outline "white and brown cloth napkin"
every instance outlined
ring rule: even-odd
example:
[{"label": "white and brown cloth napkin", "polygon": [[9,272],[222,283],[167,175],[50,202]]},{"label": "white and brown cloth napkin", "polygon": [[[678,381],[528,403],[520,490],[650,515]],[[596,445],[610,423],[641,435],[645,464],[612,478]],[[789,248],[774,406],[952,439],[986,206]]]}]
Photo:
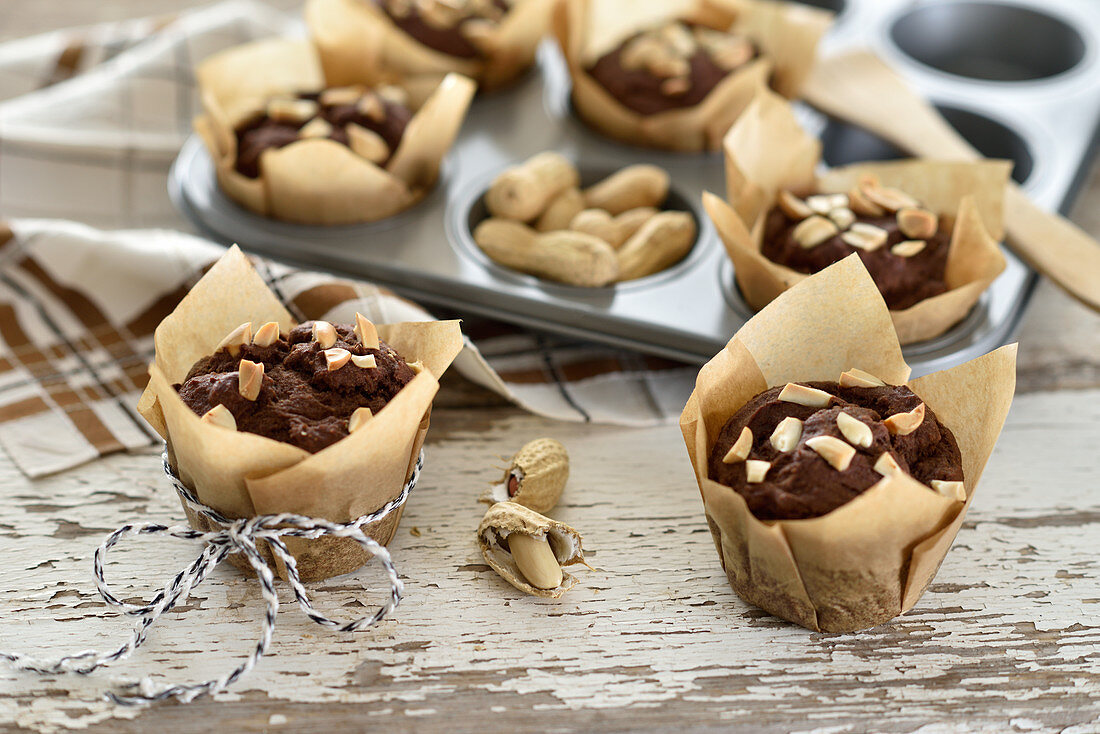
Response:
[{"label": "white and brown cloth napkin", "polygon": [[[171,206],[166,191],[167,170],[190,129],[197,108],[192,70],[196,60],[228,46],[271,35],[302,32],[297,19],[250,0],[230,0],[167,18],[144,19],[50,33],[0,44],[0,216],[7,224],[0,237],[0,445],[25,473],[39,477],[115,451],[145,447],[159,440],[134,410],[152,351],[152,330],[223,248],[174,230],[191,228]],[[691,390],[696,368],[608,347],[537,333],[482,319],[466,319],[465,330],[472,342],[455,365],[462,374],[540,415],[567,420],[646,426],[675,420]],[[350,319],[356,309],[380,321],[431,319],[431,314],[377,286],[299,271],[260,259],[260,270],[298,318]]]}]

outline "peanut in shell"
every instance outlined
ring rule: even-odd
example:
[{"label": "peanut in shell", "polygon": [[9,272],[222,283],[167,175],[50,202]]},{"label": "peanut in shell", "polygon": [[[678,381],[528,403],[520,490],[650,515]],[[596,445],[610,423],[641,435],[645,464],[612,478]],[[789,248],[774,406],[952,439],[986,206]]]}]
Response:
[{"label": "peanut in shell", "polygon": [[619,280],[624,281],[640,278],[663,271],[685,258],[694,246],[697,230],[694,218],[687,212],[670,210],[660,212],[649,218],[616,252],[619,270]]},{"label": "peanut in shell", "polygon": [[569,476],[569,460],[567,451],[561,443],[551,438],[539,438],[525,444],[513,457],[501,480],[490,488],[480,499],[489,503],[511,501],[541,513],[550,512],[558,502]]},{"label": "peanut in shell", "polygon": [[670,176],[664,169],[648,164],[635,164],[621,169],[583,191],[588,208],[602,209],[614,216],[635,208],[646,207],[660,207],[666,200],[670,187]]},{"label": "peanut in shell", "polygon": [[528,222],[539,216],[558,195],[567,189],[579,187],[581,177],[572,162],[556,152],[548,151],[534,156],[518,166],[509,169],[498,176],[492,183],[485,196],[486,207],[493,216],[524,222]]},{"label": "peanut in shell", "polygon": [[[498,502],[488,509],[479,526],[477,536],[479,547],[488,565],[514,587],[528,594],[545,598],[559,598],[577,583],[576,577],[561,568],[565,566],[585,562],[583,557],[582,538],[577,531],[565,524],[546,517],[528,508],[513,502]],[[508,539],[524,535],[525,541],[515,544],[516,556]],[[532,580],[544,586],[558,579],[560,572],[560,581],[555,587],[547,588],[533,584]],[[553,561],[545,551],[543,543],[551,550]]]},{"label": "peanut in shell", "polygon": [[602,287],[618,278],[618,262],[613,248],[604,240],[584,233],[562,230],[540,233],[518,221],[494,217],[482,221],[473,232],[474,241],[488,257],[500,265],[542,278],[568,284],[589,287]]},{"label": "peanut in shell", "polygon": [[580,189],[574,187],[566,189],[557,195],[547,206],[535,223],[535,229],[540,232],[544,232],[569,228],[569,224],[576,215],[586,208],[584,196]]}]

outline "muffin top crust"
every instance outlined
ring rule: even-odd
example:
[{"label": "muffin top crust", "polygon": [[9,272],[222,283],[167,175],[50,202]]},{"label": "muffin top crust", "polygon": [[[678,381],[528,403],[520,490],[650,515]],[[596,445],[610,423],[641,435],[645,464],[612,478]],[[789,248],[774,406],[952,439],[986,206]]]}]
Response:
[{"label": "muffin top crust", "polygon": [[439,52],[462,59],[474,59],[484,56],[477,42],[498,25],[511,8],[512,0],[374,0],[396,26],[421,44]]},{"label": "muffin top crust", "polygon": [[788,191],[781,191],[776,204],[766,215],[761,252],[767,259],[802,273],[815,273],[856,252],[878,287],[890,310],[904,310],[927,298],[947,292],[946,269],[951,241],[951,226],[907,193],[880,186],[874,179],[866,179],[848,193],[816,194],[801,198]]},{"label": "muffin top crust", "polygon": [[271,98],[263,110],[243,121],[236,129],[237,148],[236,171],[247,177],[256,179],[261,173],[261,158],[265,151],[284,147],[300,140],[328,139],[346,146],[376,165],[384,166],[396,150],[412,117],[404,90],[393,86],[380,87],[376,90],[360,86],[329,88],[319,92],[303,92],[296,95],[284,95]]},{"label": "muffin top crust", "polygon": [[890,474],[903,472],[936,491],[956,499],[965,499],[961,455],[953,434],[924,402],[906,386],[888,385],[865,372],[854,370],[844,373],[839,382],[790,383],[761,392],[743,406],[723,427],[711,451],[708,464],[710,478],[740,493],[755,516],[762,520],[801,519],[822,516],[860,495]]},{"label": "muffin top crust", "polygon": [[674,20],[627,38],[616,48],[600,57],[587,71],[610,94],[628,109],[643,115],[690,107],[700,103],[726,76],[760,55],[756,46],[744,36],[678,20]]}]

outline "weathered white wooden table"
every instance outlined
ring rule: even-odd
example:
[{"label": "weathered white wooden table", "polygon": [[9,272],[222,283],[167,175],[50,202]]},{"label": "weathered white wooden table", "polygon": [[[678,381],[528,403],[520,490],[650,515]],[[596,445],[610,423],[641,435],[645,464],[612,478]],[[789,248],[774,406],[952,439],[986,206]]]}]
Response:
[{"label": "weathered white wooden table", "polygon": [[[330,633],[300,616],[286,590],[272,651],[242,683],[216,698],[139,710],[114,707],[101,699],[110,676],[41,678],[0,668],[0,728],[7,730],[176,731],[484,730],[584,731],[667,730],[958,732],[981,731],[1100,732],[1100,493],[1097,482],[1100,435],[1100,320],[1044,284],[1021,332],[1020,392],[966,523],[935,582],[913,611],[880,628],[853,635],[811,634],[745,605],[729,590],[719,565],[677,427],[632,430],[557,423],[522,414],[454,384],[444,390],[429,439],[427,467],[391,547],[406,583],[406,599],[388,622],[356,635]],[[90,555],[102,536],[127,520],[179,522],[183,516],[153,453],[112,458],[33,483],[0,456],[1,648],[43,653],[111,645],[128,631],[128,619],[104,611],[90,577]],[[573,478],[556,516],[582,530],[594,571],[580,571],[581,584],[559,603],[527,598],[503,582],[482,562],[472,534],[484,509],[475,499],[506,456],[529,438],[557,436],[573,453]],[[167,614],[147,645],[113,672],[130,676],[153,672],[184,682],[219,675],[251,648],[263,609],[255,583],[230,568],[218,569],[189,603]],[[178,0],[52,0],[48,3],[0,0],[0,35],[13,36],[64,25],[182,7]],[[130,541],[113,552],[109,572],[129,599],[145,595],[193,558],[196,548],[179,541]],[[359,616],[381,601],[381,575],[373,567],[315,586],[316,604],[334,615]],[[1100,178],[1095,176],[1076,219],[1100,235]]]},{"label": "weathered white wooden table", "polygon": [[[849,635],[812,634],[750,608],[732,594],[721,571],[676,427],[624,430],[548,422],[507,409],[438,412],[428,449],[428,464],[392,548],[407,586],[406,600],[388,622],[356,635],[329,633],[300,616],[286,590],[272,654],[228,693],[184,706],[168,704],[146,711],[117,708],[101,700],[106,678],[39,678],[0,670],[0,720],[39,731],[77,725],[99,731],[206,731],[214,728],[338,730],[350,726],[435,731],[458,729],[564,731],[692,728],[755,731],[939,731],[1100,728],[1100,567],[1096,555],[1100,511],[1095,486],[1100,390],[1029,394],[1018,399],[967,522],[931,589],[910,613],[872,631]],[[5,572],[0,647],[58,651],[105,645],[128,628],[125,618],[105,614],[90,578],[89,554],[104,533],[128,518],[177,522],[181,511],[161,477],[157,455],[115,457],[47,480],[29,483],[7,462],[0,462],[0,546]],[[495,473],[496,457],[529,438],[550,432],[572,451],[575,475],[556,516],[583,531],[595,571],[580,571],[581,584],[559,603],[527,598],[503,582],[482,561],[472,534],[484,509],[475,498]],[[154,670],[177,681],[220,675],[251,647],[263,608],[255,584],[229,568],[216,571],[191,602],[166,615],[148,645],[116,670],[135,675]],[[121,581],[166,581],[196,550],[185,543],[151,540],[129,543],[114,551],[111,573]],[[368,569],[315,586],[317,604],[334,614],[359,615],[382,600],[378,571]]]}]

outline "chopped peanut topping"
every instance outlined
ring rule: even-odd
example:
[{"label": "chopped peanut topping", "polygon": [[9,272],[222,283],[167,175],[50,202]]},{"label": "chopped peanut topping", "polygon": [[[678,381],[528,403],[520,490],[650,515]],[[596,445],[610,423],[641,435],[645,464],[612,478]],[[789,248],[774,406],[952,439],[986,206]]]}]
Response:
[{"label": "chopped peanut topping", "polygon": [[804,219],[812,215],[814,212],[803,200],[786,190],[781,190],[777,198],[777,204],[784,214],[794,219]]},{"label": "chopped peanut topping", "polygon": [[870,446],[873,439],[873,435],[870,427],[865,423],[845,412],[840,412],[837,416],[837,424],[840,431],[847,441],[853,445],[866,448]]},{"label": "chopped peanut topping", "polygon": [[740,462],[746,460],[752,448],[753,440],[753,435],[751,430],[746,425],[743,429],[737,440],[731,447],[723,459],[723,463],[730,464]]},{"label": "chopped peanut topping", "polygon": [[941,495],[964,503],[966,499],[966,493],[963,481],[932,480],[930,483],[932,488]]},{"label": "chopped peanut topping", "polygon": [[323,353],[325,357],[328,371],[334,371],[339,369],[346,365],[350,360],[352,356],[348,350],[341,348],[326,348]]},{"label": "chopped peanut topping", "polygon": [[312,337],[314,341],[318,342],[323,349],[327,349],[333,347],[337,340],[337,332],[331,323],[324,321],[315,321],[313,324]]},{"label": "chopped peanut topping", "polygon": [[271,346],[280,337],[280,328],[278,322],[267,322],[256,331],[252,338],[252,343],[257,346],[264,347]]},{"label": "chopped peanut topping", "polygon": [[911,257],[917,255],[925,249],[927,243],[923,240],[905,240],[891,247],[891,253],[900,257]]},{"label": "chopped peanut topping", "polygon": [[790,234],[800,246],[808,249],[814,247],[840,232],[837,225],[823,216],[817,215],[812,215],[799,223]]},{"label": "chopped peanut topping", "polygon": [[759,483],[764,479],[771,465],[770,462],[761,460],[746,460],[746,481],[749,483]]},{"label": "chopped peanut topping", "polygon": [[889,476],[902,471],[894,456],[888,452],[884,452],[875,463],[873,467],[874,471],[884,476]]},{"label": "chopped peanut topping", "polygon": [[251,322],[246,322],[237,327],[226,336],[223,339],[214,350],[216,352],[224,349],[232,356],[237,356],[240,351],[240,346],[246,345],[250,343],[252,339],[252,326]]},{"label": "chopped peanut topping", "polygon": [[797,383],[787,383],[778,396],[779,401],[789,402],[809,407],[822,408],[828,406],[833,396],[826,392],[815,388],[811,388]]},{"label": "chopped peanut topping", "polygon": [[366,407],[360,407],[355,410],[349,418],[348,425],[348,429],[349,433],[353,433],[364,425],[373,417],[372,411]]},{"label": "chopped peanut topping", "polygon": [[925,403],[921,403],[909,412],[894,414],[885,419],[884,423],[891,434],[896,435],[907,435],[913,432],[922,424],[925,413]]},{"label": "chopped peanut topping", "polygon": [[264,375],[264,365],[261,363],[255,363],[248,360],[241,360],[239,364],[238,373],[238,390],[242,397],[250,401],[255,401],[258,397],[261,388]]},{"label": "chopped peanut topping", "polygon": [[298,134],[300,138],[307,139],[327,138],[332,134],[333,130],[332,125],[322,117],[315,118],[299,129]]},{"label": "chopped peanut topping", "polygon": [[375,355],[351,355],[351,361],[356,367],[367,369],[372,369],[377,367],[377,363]]},{"label": "chopped peanut topping", "polygon": [[826,435],[813,437],[805,441],[807,445],[838,471],[843,471],[848,468],[856,452],[854,447],[835,437]]},{"label": "chopped peanut topping", "polygon": [[884,382],[872,374],[856,368],[853,368],[841,374],[839,381],[840,386],[845,387],[868,387],[885,386]]},{"label": "chopped peanut topping", "polygon": [[786,452],[793,450],[796,446],[801,436],[803,425],[801,420],[792,416],[788,416],[779,422],[769,439],[771,444],[777,451]]},{"label": "chopped peanut topping", "polygon": [[900,231],[908,238],[919,240],[931,238],[936,232],[938,228],[938,217],[933,213],[924,209],[912,208],[904,208],[897,211],[896,218]]},{"label": "chopped peanut topping", "polygon": [[215,406],[205,413],[200,419],[202,422],[218,426],[232,430],[236,430],[236,422],[232,413],[224,405],[220,404]]},{"label": "chopped peanut topping", "polygon": [[373,323],[360,313],[356,313],[356,322],[355,333],[359,338],[364,347],[368,349],[380,349],[380,344],[377,329]]}]

